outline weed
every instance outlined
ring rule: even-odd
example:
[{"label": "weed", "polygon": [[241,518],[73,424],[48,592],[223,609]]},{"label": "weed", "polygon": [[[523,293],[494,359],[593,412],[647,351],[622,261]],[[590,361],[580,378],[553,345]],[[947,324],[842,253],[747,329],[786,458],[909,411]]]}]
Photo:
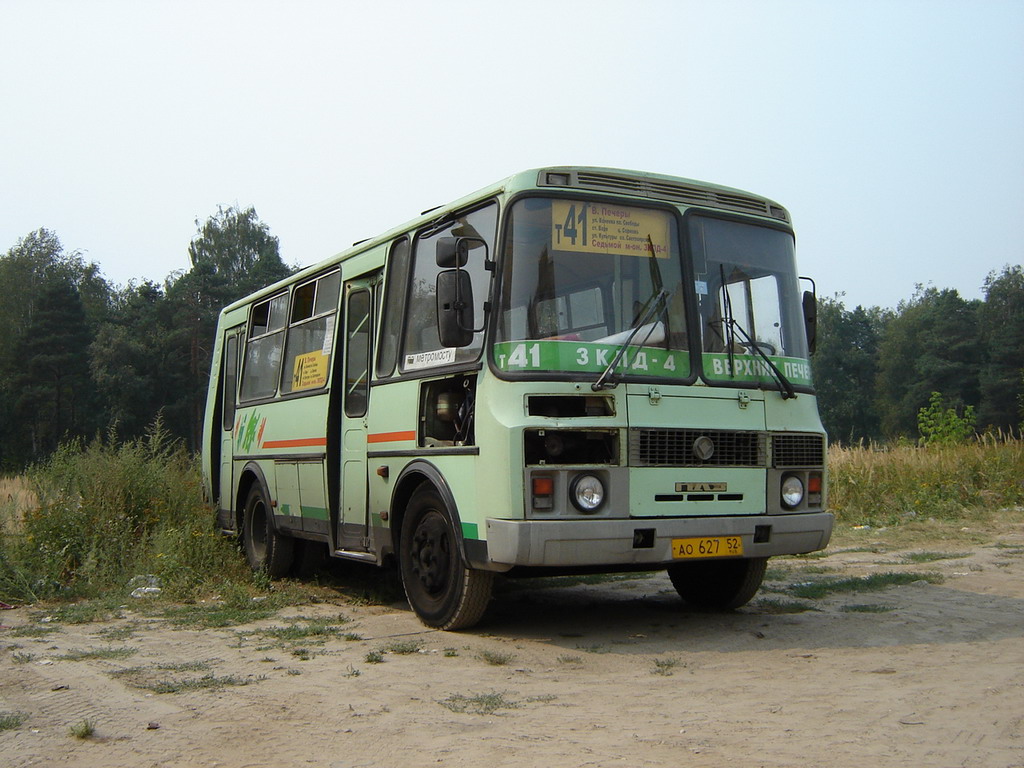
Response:
[{"label": "weed", "polygon": [[367,653],[364,659],[366,663],[373,664],[378,664],[384,662],[384,654],[380,651],[375,650]]},{"label": "weed", "polygon": [[926,552],[915,552],[904,555],[903,559],[909,562],[916,563],[924,563],[950,559],[961,559],[969,557],[971,553],[963,552]]},{"label": "weed", "polygon": [[20,727],[28,718],[28,714],[23,712],[11,711],[0,711],[0,731],[10,730],[14,730]]},{"label": "weed", "polygon": [[905,573],[885,572],[862,577],[833,578],[791,585],[787,590],[794,596],[811,599],[819,599],[833,593],[878,591],[893,586],[904,585],[919,581],[926,581],[930,583],[941,583],[942,577],[936,574],[904,572]]},{"label": "weed", "polygon": [[656,674],[666,676],[670,676],[674,673],[674,669],[683,663],[678,659],[672,657],[664,659],[653,659],[652,674]]},{"label": "weed", "polygon": [[32,662],[36,658],[34,654],[28,653],[16,652],[12,654],[12,661],[16,664],[26,664]]},{"label": "weed", "polygon": [[448,647],[444,649],[444,657],[458,657],[459,655],[458,650],[453,647]]},{"label": "weed", "polygon": [[[266,676],[254,676],[240,677],[235,675],[217,676],[211,673],[199,677],[187,678],[164,678],[157,675],[153,669],[137,668],[118,671],[112,674],[116,678],[123,679],[126,683],[136,688],[159,694],[167,694],[201,690],[218,689],[230,686],[246,686],[266,679]],[[164,671],[159,665],[156,670]],[[165,668],[172,665],[163,665]]]},{"label": "weed", "polygon": [[47,636],[61,630],[58,626],[47,624],[29,624],[14,628],[10,631],[9,636],[14,637],[27,637],[38,638]]},{"label": "weed", "polygon": [[349,642],[358,641],[362,641],[364,638],[357,633],[351,632],[347,632],[342,634],[342,639]]},{"label": "weed", "polygon": [[88,739],[95,735],[96,727],[93,721],[86,719],[74,725],[69,728],[69,735],[75,738],[82,740]]},{"label": "weed", "polygon": [[501,652],[490,650],[484,650],[480,652],[479,657],[488,664],[496,666],[503,666],[509,664],[516,658],[515,654]]},{"label": "weed", "polygon": [[298,676],[302,674],[301,670],[295,669],[288,669],[286,673],[290,676]]},{"label": "weed", "polygon": [[[285,627],[278,627],[262,630],[260,634],[283,642],[290,643],[301,641],[310,641],[322,645],[326,640],[340,635],[340,630],[336,623],[322,619],[311,619],[306,624],[294,623]],[[337,622],[344,623],[350,620],[343,617],[338,617]]]},{"label": "weed", "polygon": [[587,646],[577,645],[576,648],[585,652],[597,654],[609,653],[610,649],[601,644],[595,644]]},{"label": "weed", "polygon": [[563,654],[557,658],[558,663],[569,665],[581,664],[583,662],[583,658],[579,655]]},{"label": "weed", "polygon": [[360,676],[361,672],[357,669],[352,666],[353,665],[348,665],[347,670],[342,676],[351,678]]},{"label": "weed", "polygon": [[138,628],[137,624],[134,623],[119,627],[113,627],[105,628],[97,632],[97,636],[103,639],[110,640],[125,640],[133,638],[137,634]]},{"label": "weed", "polygon": [[406,655],[416,653],[421,649],[422,643],[417,640],[392,640],[383,650],[399,655]]},{"label": "weed", "polygon": [[895,607],[879,604],[848,604],[840,607],[840,610],[845,612],[866,613],[883,613],[895,610]]},{"label": "weed", "polygon": [[121,647],[119,648],[111,647],[84,650],[72,649],[63,655],[55,658],[60,660],[71,661],[76,661],[100,659],[122,659],[133,655],[137,652],[137,648]]},{"label": "weed", "polygon": [[806,603],[789,600],[770,598],[759,598],[753,606],[759,613],[766,614],[794,614],[818,610]]},{"label": "weed", "polygon": [[312,652],[307,648],[296,648],[291,651],[291,654],[300,660],[307,661],[313,658]]},{"label": "weed", "polygon": [[505,699],[504,694],[494,692],[483,694],[479,694],[472,696],[466,696],[459,694],[453,694],[438,703],[453,712],[475,714],[492,714],[502,709],[514,709],[521,705],[517,702]]}]

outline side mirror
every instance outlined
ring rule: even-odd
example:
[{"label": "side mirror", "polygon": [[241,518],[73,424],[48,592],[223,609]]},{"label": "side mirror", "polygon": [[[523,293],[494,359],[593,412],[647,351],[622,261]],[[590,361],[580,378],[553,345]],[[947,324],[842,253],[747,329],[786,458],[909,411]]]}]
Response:
[{"label": "side mirror", "polygon": [[[487,248],[486,242],[482,239],[477,237],[443,237],[437,239],[436,248],[436,262],[438,267],[445,268],[461,268],[466,265],[470,251],[480,247]],[[485,249],[485,261],[487,260]]]},{"label": "side mirror", "polygon": [[449,269],[438,273],[436,283],[437,317],[439,338],[443,347],[464,347],[472,343],[474,335],[473,298],[471,278],[468,273],[460,269]]},{"label": "side mirror", "polygon": [[815,293],[811,291],[805,291],[802,298],[803,312],[809,353],[813,355],[816,350],[817,316],[817,303]]}]

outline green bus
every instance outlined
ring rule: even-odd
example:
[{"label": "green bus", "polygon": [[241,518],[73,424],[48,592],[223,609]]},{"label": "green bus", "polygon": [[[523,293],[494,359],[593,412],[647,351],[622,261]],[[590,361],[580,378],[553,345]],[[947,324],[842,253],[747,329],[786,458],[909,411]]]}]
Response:
[{"label": "green bus", "polygon": [[523,172],[379,235],[222,309],[215,342],[202,450],[205,481],[223,532],[238,536],[251,566],[276,577],[325,555],[398,568],[410,606],[427,626],[455,630],[478,623],[490,600],[494,576],[666,570],[683,601],[703,610],[731,610],[749,601],[761,585],[768,557],[822,550],[830,539],[834,518],[826,509],[826,445],[809,368],[816,320],[814,294],[801,288],[789,213],[780,204],[742,191],[665,175],[592,167],[553,167]]}]

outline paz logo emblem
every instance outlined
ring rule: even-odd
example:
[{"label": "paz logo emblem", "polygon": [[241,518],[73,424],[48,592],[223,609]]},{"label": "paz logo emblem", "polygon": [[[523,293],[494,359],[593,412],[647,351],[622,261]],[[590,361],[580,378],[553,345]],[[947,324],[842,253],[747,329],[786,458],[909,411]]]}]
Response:
[{"label": "paz logo emblem", "polygon": [[695,438],[692,448],[693,453],[696,458],[702,461],[707,461],[712,457],[715,451],[715,445],[712,439],[706,435]]}]

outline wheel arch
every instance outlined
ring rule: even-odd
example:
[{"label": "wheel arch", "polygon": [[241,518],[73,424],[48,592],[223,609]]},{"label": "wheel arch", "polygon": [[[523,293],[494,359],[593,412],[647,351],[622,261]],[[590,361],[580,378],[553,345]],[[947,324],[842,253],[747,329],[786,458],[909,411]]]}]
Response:
[{"label": "wheel arch", "polygon": [[250,461],[242,469],[235,495],[234,517],[236,529],[240,534],[243,529],[243,519],[245,512],[245,505],[252,487],[258,484],[261,488],[271,508],[270,513],[271,524],[276,528],[276,523],[273,512],[276,507],[273,497],[270,492],[269,484],[261,467],[255,461]]},{"label": "wheel arch", "polygon": [[460,515],[451,489],[441,472],[430,462],[423,460],[415,460],[406,466],[397,478],[390,506],[390,524],[392,551],[397,555],[400,550],[402,525],[409,502],[417,491],[425,485],[432,486],[444,502],[448,512],[451,516],[460,556],[464,564],[468,565]]}]

